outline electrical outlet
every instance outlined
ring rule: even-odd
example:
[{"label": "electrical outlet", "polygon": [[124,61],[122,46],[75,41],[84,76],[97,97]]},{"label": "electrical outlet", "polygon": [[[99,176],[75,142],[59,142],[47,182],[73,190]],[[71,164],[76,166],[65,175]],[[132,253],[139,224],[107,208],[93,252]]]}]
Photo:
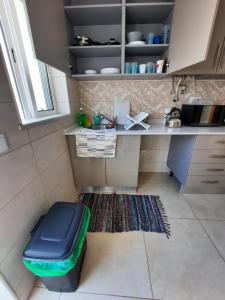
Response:
[{"label": "electrical outlet", "polygon": [[9,147],[8,146],[7,140],[5,134],[0,134],[0,154],[4,153],[4,152],[8,151]]}]

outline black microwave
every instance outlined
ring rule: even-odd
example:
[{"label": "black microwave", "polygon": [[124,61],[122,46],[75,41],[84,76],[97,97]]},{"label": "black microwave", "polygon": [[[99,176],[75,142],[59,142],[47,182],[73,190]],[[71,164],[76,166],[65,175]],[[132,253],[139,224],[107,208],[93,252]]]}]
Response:
[{"label": "black microwave", "polygon": [[187,104],[183,104],[181,110],[181,118],[182,124],[189,126],[197,127],[197,126],[201,127],[206,126],[212,127],[219,126],[225,126],[225,105],[201,105]]}]

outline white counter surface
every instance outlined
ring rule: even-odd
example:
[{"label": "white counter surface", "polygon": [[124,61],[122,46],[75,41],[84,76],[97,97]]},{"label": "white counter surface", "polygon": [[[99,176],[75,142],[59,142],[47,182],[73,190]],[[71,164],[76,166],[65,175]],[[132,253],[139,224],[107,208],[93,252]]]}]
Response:
[{"label": "white counter surface", "polygon": [[[165,127],[163,123],[161,122],[156,122],[152,121],[151,124],[150,122],[151,126],[148,130],[118,130],[116,131],[117,135],[225,135],[225,126],[217,127],[193,127],[183,126],[180,128],[171,128]],[[72,127],[65,130],[65,134],[68,135],[76,135],[80,133],[81,133],[81,129],[77,127]]]}]

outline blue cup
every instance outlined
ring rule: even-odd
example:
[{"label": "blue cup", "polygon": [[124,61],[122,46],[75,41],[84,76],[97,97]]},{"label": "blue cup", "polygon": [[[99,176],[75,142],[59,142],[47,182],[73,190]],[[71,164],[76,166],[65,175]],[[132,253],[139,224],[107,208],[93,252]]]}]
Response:
[{"label": "blue cup", "polygon": [[162,39],[161,35],[158,35],[154,37],[154,44],[161,44],[162,43]]},{"label": "blue cup", "polygon": [[153,44],[154,43],[154,39],[155,35],[154,33],[148,33],[147,36],[146,40],[147,44]]},{"label": "blue cup", "polygon": [[165,44],[169,44],[170,36],[170,25],[164,25],[162,28],[162,43]]},{"label": "blue cup", "polygon": [[154,70],[154,62],[148,62],[147,65],[147,73],[155,73],[153,72]]},{"label": "blue cup", "polygon": [[125,62],[125,74],[130,74],[131,72],[131,63],[127,62],[126,64]]},{"label": "blue cup", "polygon": [[133,74],[137,74],[138,72],[138,63],[136,62],[132,62],[131,65],[131,73]]}]

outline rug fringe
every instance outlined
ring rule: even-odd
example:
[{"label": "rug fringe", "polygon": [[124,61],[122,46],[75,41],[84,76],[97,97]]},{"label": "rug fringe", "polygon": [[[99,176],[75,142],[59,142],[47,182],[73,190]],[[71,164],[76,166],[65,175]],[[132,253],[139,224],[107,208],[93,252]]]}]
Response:
[{"label": "rug fringe", "polygon": [[159,208],[161,216],[162,216],[163,222],[165,229],[165,233],[168,239],[171,235],[171,230],[167,214],[166,215],[165,209],[163,205],[159,196],[155,196],[157,204]]}]

